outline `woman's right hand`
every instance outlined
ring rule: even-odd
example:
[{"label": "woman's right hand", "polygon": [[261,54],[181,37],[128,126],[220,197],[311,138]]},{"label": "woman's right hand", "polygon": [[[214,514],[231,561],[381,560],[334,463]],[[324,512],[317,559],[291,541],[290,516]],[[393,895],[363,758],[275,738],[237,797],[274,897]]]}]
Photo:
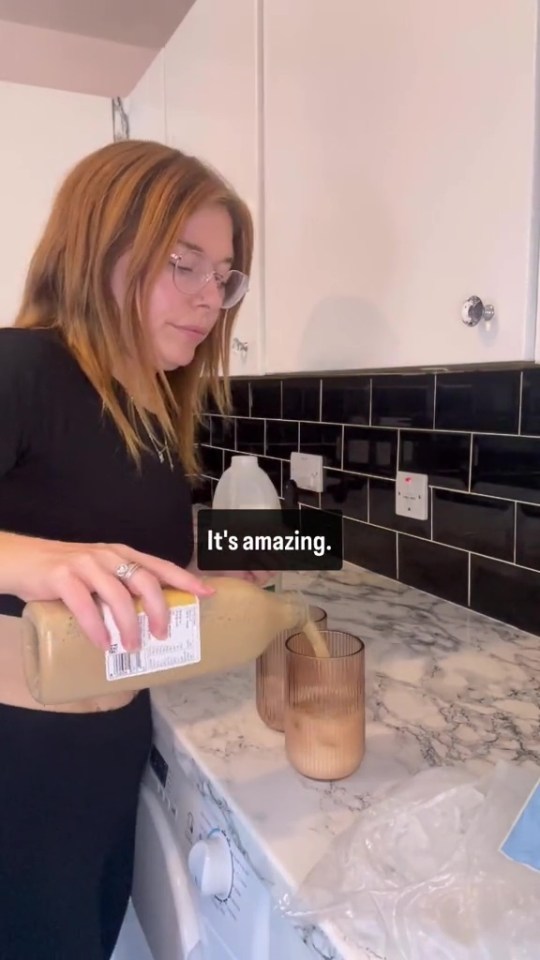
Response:
[{"label": "woman's right hand", "polygon": [[[70,610],[91,642],[102,649],[109,649],[109,638],[96,598],[106,603],[110,608],[126,649],[133,650],[139,648],[139,632],[133,597],[141,598],[153,635],[163,638],[167,635],[169,612],[160,587],[167,586],[190,592],[200,597],[210,596],[214,591],[198,577],[173,563],[138,551],[124,545],[70,543],[2,533],[0,537],[0,555],[6,558],[6,568],[0,579],[0,592],[11,593],[26,602],[38,600],[62,600]],[[125,564],[140,564],[128,579],[120,579],[116,571]]]}]

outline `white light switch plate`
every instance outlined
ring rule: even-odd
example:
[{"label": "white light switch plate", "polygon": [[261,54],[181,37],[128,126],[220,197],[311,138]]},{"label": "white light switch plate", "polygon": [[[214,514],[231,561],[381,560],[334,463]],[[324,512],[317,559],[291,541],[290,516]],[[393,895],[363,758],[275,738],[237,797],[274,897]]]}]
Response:
[{"label": "white light switch plate", "polygon": [[428,520],[428,476],[423,474],[403,472],[398,472],[396,480],[396,503],[395,508],[396,514],[420,520]]},{"label": "white light switch plate", "polygon": [[319,455],[306,454],[297,452],[292,452],[290,458],[290,478],[295,481],[299,488],[316,492],[323,492],[323,458]]}]

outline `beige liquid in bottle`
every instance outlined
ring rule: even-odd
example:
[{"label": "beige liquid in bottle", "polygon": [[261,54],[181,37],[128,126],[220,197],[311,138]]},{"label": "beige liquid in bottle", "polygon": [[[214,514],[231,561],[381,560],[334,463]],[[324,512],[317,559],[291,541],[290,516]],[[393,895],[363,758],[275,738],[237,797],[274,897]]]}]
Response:
[{"label": "beige liquid in bottle", "polygon": [[[212,596],[200,599],[198,606],[199,628],[194,652],[187,649],[185,662],[181,665],[167,666],[148,672],[108,679],[106,654],[90,642],[67,607],[60,601],[28,602],[23,613],[23,660],[27,683],[34,698],[42,704],[57,704],[104,695],[121,690],[137,690],[231,669],[258,658],[279,630],[294,629],[302,630],[308,617],[308,606],[299,594],[269,592],[252,583],[237,578],[206,577],[204,581],[216,590]],[[196,599],[190,594],[170,589],[163,592],[171,612],[170,638],[176,621],[197,616]],[[148,632],[148,623],[140,603],[136,603],[140,619],[141,633]],[[150,637],[157,656],[163,656],[162,642]]]}]

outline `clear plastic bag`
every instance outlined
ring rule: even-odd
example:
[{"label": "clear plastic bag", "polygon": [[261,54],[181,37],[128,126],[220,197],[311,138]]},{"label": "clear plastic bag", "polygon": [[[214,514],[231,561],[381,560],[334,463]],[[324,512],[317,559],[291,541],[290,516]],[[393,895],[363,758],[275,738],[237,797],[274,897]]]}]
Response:
[{"label": "clear plastic bag", "polygon": [[340,835],[297,892],[280,904],[283,911],[300,923],[334,922],[349,941],[388,960],[537,960],[540,956],[540,872],[509,858],[499,850],[540,777],[540,769],[501,763],[488,776],[476,778],[457,768],[431,768],[393,787],[360,814],[353,826]]}]

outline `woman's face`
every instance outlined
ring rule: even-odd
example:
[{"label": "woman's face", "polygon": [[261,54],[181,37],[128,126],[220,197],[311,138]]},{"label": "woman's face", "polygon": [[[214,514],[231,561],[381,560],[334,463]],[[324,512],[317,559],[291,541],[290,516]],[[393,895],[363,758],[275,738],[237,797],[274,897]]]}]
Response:
[{"label": "woman's face", "polygon": [[[197,347],[210,333],[217,321],[224,302],[225,291],[219,281],[219,276],[226,276],[231,268],[233,256],[233,227],[231,217],[224,206],[203,206],[191,216],[171,253],[171,260],[158,277],[150,293],[148,313],[144,319],[154,347],[157,368],[163,371],[169,371],[190,364]],[[119,258],[113,272],[112,290],[120,306],[124,298],[126,268],[130,252]]]}]

